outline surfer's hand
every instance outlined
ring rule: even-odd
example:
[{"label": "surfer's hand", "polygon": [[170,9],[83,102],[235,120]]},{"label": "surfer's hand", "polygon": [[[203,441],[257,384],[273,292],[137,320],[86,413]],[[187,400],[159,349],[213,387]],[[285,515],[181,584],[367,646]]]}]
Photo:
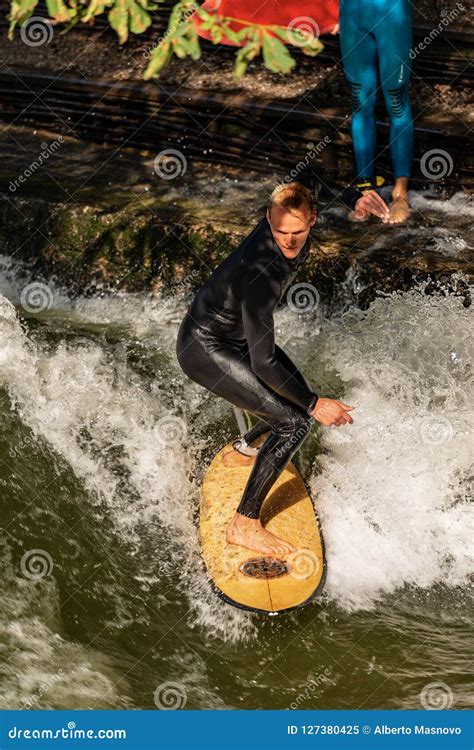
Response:
[{"label": "surfer's hand", "polygon": [[354,407],[349,406],[337,400],[328,398],[318,398],[315,406],[312,412],[312,416],[318,421],[325,426],[340,426],[353,423],[353,419],[347,412],[352,410]]},{"label": "surfer's hand", "polygon": [[339,33],[340,27],[339,23],[337,24],[336,24],[330,32],[330,34],[335,35]]},{"label": "surfer's hand", "polygon": [[389,213],[389,208],[385,202],[374,189],[364,193],[363,196],[356,201],[354,209],[357,213],[362,218],[370,214],[372,214],[380,218],[384,222],[388,221]]}]

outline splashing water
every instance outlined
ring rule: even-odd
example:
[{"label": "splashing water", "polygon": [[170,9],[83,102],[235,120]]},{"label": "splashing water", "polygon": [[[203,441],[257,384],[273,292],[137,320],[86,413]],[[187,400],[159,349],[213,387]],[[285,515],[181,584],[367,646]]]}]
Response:
[{"label": "splashing water", "polygon": [[451,587],[465,584],[472,569],[469,539],[473,537],[469,513],[469,477],[472,471],[471,428],[473,419],[471,363],[473,352],[470,309],[465,309],[458,298],[427,297],[422,290],[377,299],[366,314],[347,315],[343,325],[329,325],[318,347],[329,365],[337,369],[344,386],[344,402],[354,406],[354,425],[344,430],[326,430],[323,441],[326,454],[320,460],[322,474],[312,478],[311,487],[320,497],[319,505],[329,552],[328,594],[343,606],[353,608],[372,606],[382,594],[394,592],[409,584],[425,589],[439,582]]},{"label": "splashing water", "polygon": [[[107,694],[101,705],[128,705],[130,692],[140,707],[153,707],[153,690],[162,683],[179,680],[188,694],[187,707],[285,707],[285,689],[261,675],[269,663],[267,652],[294,638],[292,618],[269,623],[224,605],[212,594],[200,560],[196,517],[203,466],[235,429],[231,407],[184,378],[174,358],[174,341],[185,304],[181,296],[163,301],[143,294],[72,300],[65,290],[54,289],[49,311],[35,316],[16,309],[25,280],[24,270],[7,261],[3,266],[0,305],[0,383],[32,446],[41,446],[49,461],[48,482],[67,468],[73,475],[82,516],[69,531],[86,548],[86,524],[105,525],[104,536],[92,540],[97,551],[108,534],[120,553],[120,569],[91,593],[90,618],[99,617],[98,631],[125,638],[127,656],[137,653],[139,641],[147,657],[140,667],[140,686],[117,685],[124,668],[117,669],[115,645],[107,657],[92,649],[82,664],[83,645],[52,627],[50,613],[37,612],[24,581],[3,597],[8,620],[0,624],[0,639],[16,670],[15,650],[26,652],[24,695],[37,695],[51,677],[47,670],[34,677],[35,663],[30,646],[36,637],[54,661],[53,676],[67,657],[75,661],[91,690],[52,689],[55,699],[40,697],[39,706],[93,705]],[[345,636],[337,621],[350,622],[353,631],[384,598],[399,612],[401,629],[407,616],[400,602],[414,591],[432,591],[440,584],[456,592],[466,584],[472,563],[468,551],[472,536],[467,515],[471,456],[469,447],[472,401],[470,310],[455,296],[426,296],[422,289],[379,297],[365,313],[353,309],[332,321],[315,321],[286,309],[276,315],[278,339],[323,395],[334,395],[355,406],[353,426],[340,430],[314,429],[301,466],[319,511],[327,547],[328,578],[323,602],[298,614],[299,621],[312,623],[301,643],[301,673],[294,653],[295,685],[305,682],[309,660],[326,637],[328,649]],[[237,643],[240,651],[225,650],[227,661],[256,658],[256,672],[224,685],[228,668],[219,668],[219,650]],[[51,517],[64,515],[57,490],[34,499]],[[338,705],[331,691],[337,690],[339,668],[326,688],[330,707]],[[165,655],[160,644],[172,625],[174,652]],[[23,700],[11,677],[6,700],[11,705]],[[21,602],[21,625],[9,626]],[[81,639],[88,643],[90,627],[82,626]],[[104,599],[106,612],[98,614],[98,600]],[[238,675],[250,668],[234,663]],[[88,676],[87,669],[98,672],[97,682]],[[377,671],[358,663],[366,675]],[[68,569],[57,566],[67,583]],[[50,550],[56,563],[59,548]],[[14,544],[22,544],[20,529]]]}]

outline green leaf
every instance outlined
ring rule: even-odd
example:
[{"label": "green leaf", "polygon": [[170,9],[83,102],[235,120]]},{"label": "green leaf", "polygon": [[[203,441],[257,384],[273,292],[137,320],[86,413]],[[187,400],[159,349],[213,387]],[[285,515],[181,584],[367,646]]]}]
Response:
[{"label": "green leaf", "polygon": [[246,37],[253,38],[255,37],[255,28],[247,26],[244,27],[237,32],[236,33],[236,37],[239,42],[245,39]]},{"label": "green leaf", "polygon": [[280,30],[275,28],[274,30],[276,34],[281,37],[294,46],[300,47],[304,53],[313,56],[319,53],[324,48],[324,44],[319,39],[319,38],[310,33],[305,33],[299,29],[284,29]]},{"label": "green leaf", "polygon": [[273,72],[288,73],[293,69],[296,63],[290,54],[286,46],[276,37],[265,31],[263,39],[263,55],[265,66]]},{"label": "green leaf", "polygon": [[130,14],[130,29],[132,33],[139,34],[144,32],[152,23],[150,15],[142,6],[133,1],[130,5],[129,16]]},{"label": "green leaf", "polygon": [[99,15],[104,12],[106,8],[112,4],[113,0],[90,0],[89,5],[85,13],[82,18],[82,22],[88,22],[94,17]]},{"label": "green leaf", "polygon": [[251,60],[255,58],[260,53],[261,47],[260,43],[254,39],[240,49],[236,56],[236,61],[234,71],[234,73],[237,78],[241,78],[245,73]]},{"label": "green leaf", "polygon": [[217,24],[216,24],[211,27],[210,31],[211,35],[211,39],[214,44],[217,44],[221,42],[223,37],[223,30],[221,26]]},{"label": "green leaf", "polygon": [[277,26],[272,26],[271,29],[272,32],[285,41],[288,42],[290,41],[290,33],[287,27]]},{"label": "green leaf", "polygon": [[125,43],[128,37],[129,26],[128,25],[128,0],[116,0],[108,15],[108,19],[112,28],[115,30],[119,38],[120,45],[121,44]]},{"label": "green leaf", "polygon": [[69,10],[64,3],[63,0],[46,0],[46,4],[50,17],[54,18],[57,22],[64,22],[69,20],[70,15]]},{"label": "green leaf", "polygon": [[192,23],[188,20],[187,25],[189,26],[188,37],[187,36],[190,46],[190,54],[193,60],[197,60],[201,58],[201,49],[199,40],[199,36],[196,29]]},{"label": "green leaf", "polygon": [[153,51],[148,65],[144,73],[144,79],[147,80],[158,76],[161,71],[168,63],[172,56],[173,51],[168,41],[159,44]]},{"label": "green leaf", "polygon": [[230,28],[230,26],[229,26],[225,28],[225,35],[229,41],[231,41],[237,44],[240,44],[240,40],[237,33]]},{"label": "green leaf", "polygon": [[310,46],[305,46],[301,48],[303,53],[309,56],[313,57],[318,55],[324,48],[324,44],[319,40],[315,40]]},{"label": "green leaf", "polygon": [[13,32],[16,26],[16,25],[24,23],[32,14],[38,3],[38,0],[13,0],[11,4],[9,18],[10,23],[9,27],[8,36],[9,40],[13,38]]}]

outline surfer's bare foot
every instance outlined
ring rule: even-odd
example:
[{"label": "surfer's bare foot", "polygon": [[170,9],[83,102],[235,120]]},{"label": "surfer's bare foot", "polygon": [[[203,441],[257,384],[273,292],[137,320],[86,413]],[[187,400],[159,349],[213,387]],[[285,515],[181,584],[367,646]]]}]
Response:
[{"label": "surfer's bare foot", "polygon": [[223,454],[222,459],[225,466],[231,467],[238,466],[247,466],[252,465],[255,460],[255,456],[246,456],[233,448]]},{"label": "surfer's bare foot", "polygon": [[389,212],[388,223],[393,224],[399,224],[404,222],[409,218],[411,211],[408,200],[409,177],[396,177],[395,184],[392,193],[392,202],[389,208]]},{"label": "surfer's bare foot", "polygon": [[407,195],[401,195],[393,198],[389,208],[389,214],[388,223],[393,224],[403,223],[408,219],[411,213]]},{"label": "surfer's bare foot", "polygon": [[259,519],[251,519],[238,513],[237,512],[227,529],[227,539],[228,543],[242,546],[248,549],[266,554],[283,555],[288,554],[295,551],[295,548],[288,542],[267,530],[262,525]]}]

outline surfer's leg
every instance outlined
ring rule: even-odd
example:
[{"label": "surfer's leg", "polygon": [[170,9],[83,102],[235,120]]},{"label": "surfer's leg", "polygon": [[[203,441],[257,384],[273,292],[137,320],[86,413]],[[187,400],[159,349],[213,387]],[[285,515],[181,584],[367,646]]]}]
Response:
[{"label": "surfer's leg", "polygon": [[182,326],[178,335],[177,350],[178,360],[185,373],[192,379],[236,406],[258,416],[271,426],[271,434],[258,453],[237,512],[227,531],[227,541],[261,552],[271,554],[284,554],[294,550],[291,545],[265,529],[259,519],[260,510],[266,495],[309,433],[312,418],[297,407],[279,396],[262,383],[252,371],[248,351],[230,348],[211,338],[201,331],[191,331],[189,326]]},{"label": "surfer's leg", "polygon": [[352,120],[351,124],[353,143],[357,169],[357,182],[372,182],[375,173],[376,129],[375,112],[377,77],[377,48],[374,36],[359,24],[360,13],[356,3],[345,0],[341,4],[340,33],[340,40],[344,71],[351,90],[352,106]]},{"label": "surfer's leg", "polygon": [[267,554],[278,554],[283,555],[292,552],[295,548],[285,540],[265,529],[260,520],[261,509],[266,496],[282,472],[308,435],[310,430],[311,417],[285,402],[283,415],[279,414],[280,404],[275,404],[276,412],[267,416],[272,428],[270,435],[258,452],[241,500],[235,515],[227,529],[227,539],[229,543],[240,545],[252,550]]},{"label": "surfer's leg", "polygon": [[[252,371],[248,354],[240,355],[239,363],[242,373],[242,380],[239,380],[238,387],[240,391],[244,382],[249,400],[248,410],[264,418],[255,426],[255,432],[249,436],[254,439],[266,431],[271,430],[269,437],[258,451],[254,465],[237,512],[249,518],[258,519],[263,501],[276,480],[308,435],[312,419],[304,412],[272,391],[258,379]],[[275,347],[278,358],[290,372],[308,387],[312,387],[285,352],[280,347]],[[255,394],[261,403],[255,404]],[[226,397],[232,401],[232,394]],[[249,403],[253,400],[253,408]]]},{"label": "surfer's leg", "polygon": [[406,220],[410,213],[408,201],[408,180],[411,174],[413,148],[414,128],[410,102],[409,85],[411,70],[410,52],[412,45],[412,7],[409,0],[391,0],[389,11],[384,15],[383,22],[377,26],[376,37],[379,53],[380,75],[384,97],[390,120],[390,143],[395,182],[390,209],[389,223],[399,223]]},{"label": "surfer's leg", "polygon": [[235,448],[245,455],[256,455],[259,449],[259,445],[254,445],[260,437],[271,430],[269,423],[262,419],[259,419],[254,426],[239,439],[240,440],[235,441],[234,448]]},{"label": "surfer's leg", "polygon": [[271,434],[260,449],[257,456],[241,500],[237,512],[249,518],[259,519],[261,509],[264,499],[275,482],[309,434],[312,419],[302,412],[287,411],[283,420],[273,422]]},{"label": "surfer's leg", "polygon": [[[234,442],[234,451],[241,455],[233,456],[228,453],[225,461],[226,465],[250,465],[257,454],[262,442],[257,440],[272,429],[266,421],[259,419],[255,425],[246,433],[240,438]],[[278,361],[299,381],[308,389],[312,390],[312,386],[286,353],[279,346],[275,345],[275,351]],[[253,459],[246,462],[243,458],[244,456]]]}]

